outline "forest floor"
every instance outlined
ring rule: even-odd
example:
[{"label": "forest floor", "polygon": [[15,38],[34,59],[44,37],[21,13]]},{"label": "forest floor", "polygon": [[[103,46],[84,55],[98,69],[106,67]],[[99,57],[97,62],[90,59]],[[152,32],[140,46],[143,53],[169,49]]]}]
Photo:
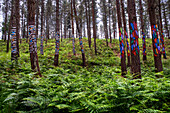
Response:
[{"label": "forest floor", "polygon": [[[40,40],[38,40],[38,54],[41,73],[44,77],[39,78],[36,72],[32,72],[30,62],[29,46],[24,39],[20,45],[20,56],[18,59],[18,64],[14,64],[12,68],[11,56],[10,52],[6,54],[6,45],[4,41],[0,41],[0,113],[14,113],[12,112],[25,113],[31,112],[40,113],[50,113],[54,112],[61,113],[73,112],[78,113],[87,113],[92,112],[96,113],[101,112],[115,113],[142,112],[169,112],[170,110],[170,71],[170,40],[166,39],[165,44],[167,56],[167,59],[162,59],[164,71],[155,74],[153,53],[151,39],[146,39],[147,55],[147,62],[142,62],[142,40],[140,39],[140,45],[141,71],[142,79],[135,79],[134,81],[129,66],[126,78],[121,77],[121,73],[119,45],[119,40],[114,39],[107,48],[105,40],[101,40],[97,39],[97,47],[98,55],[94,54],[93,38],[92,41],[92,49],[89,48],[87,38],[83,38],[83,42],[86,60],[86,67],[82,68],[81,49],[77,38],[75,43],[76,53],[74,57],[72,50],[72,39],[63,39],[60,45],[59,58],[59,66],[57,67],[53,66],[55,49],[55,40],[48,40],[48,44],[44,44],[44,55],[40,55]],[[163,77],[158,77],[163,75]]]}]

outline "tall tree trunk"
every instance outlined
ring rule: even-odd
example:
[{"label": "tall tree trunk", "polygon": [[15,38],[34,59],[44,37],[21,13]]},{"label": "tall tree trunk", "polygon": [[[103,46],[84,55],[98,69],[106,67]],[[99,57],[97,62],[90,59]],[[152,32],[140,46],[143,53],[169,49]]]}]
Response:
[{"label": "tall tree trunk", "polygon": [[164,40],[164,36],[162,24],[162,17],[161,13],[162,15],[161,10],[161,5],[160,0],[159,1],[159,17],[160,21],[159,19],[160,23],[160,38],[162,45],[162,51],[164,59],[166,59],[166,54]]},{"label": "tall tree trunk", "polygon": [[11,3],[11,12],[9,26],[8,30],[8,34],[7,47],[7,54],[9,51],[9,44],[11,32],[11,29],[12,25],[11,27],[12,23],[13,19],[12,21],[13,17],[12,19],[13,13],[14,4],[13,6],[14,1],[12,0]]},{"label": "tall tree trunk", "polygon": [[93,21],[93,34],[94,42],[95,54],[97,55],[96,42],[96,24],[95,11],[95,2],[96,1],[92,0],[92,7]]},{"label": "tall tree trunk", "polygon": [[85,0],[85,4],[86,16],[87,29],[88,36],[88,40],[89,48],[91,48],[91,39],[89,35],[89,21],[87,8],[87,0]]},{"label": "tall tree trunk", "polygon": [[20,13],[19,0],[15,0],[15,11],[16,19],[15,17],[16,21],[16,31],[17,45],[17,51],[18,49],[17,53],[18,57],[20,57],[19,50],[19,45],[20,33],[19,35],[20,27]]},{"label": "tall tree trunk", "polygon": [[122,29],[121,15],[120,11],[120,7],[119,0],[116,0],[117,13],[118,17],[117,15],[118,19],[119,34],[120,47],[121,57],[121,65],[122,75],[125,75],[127,71],[126,68],[126,63],[125,50],[124,41]]},{"label": "tall tree trunk", "polygon": [[62,28],[63,30],[62,25],[62,19],[63,13],[61,11],[61,16],[60,20],[61,28],[60,27],[61,31],[61,43],[63,38],[62,32]]},{"label": "tall tree trunk", "polygon": [[39,37],[38,33],[39,29],[39,0],[36,0],[36,38],[37,36],[36,42],[38,38]]},{"label": "tall tree trunk", "polygon": [[156,7],[155,6],[155,1],[153,0],[148,0],[149,15],[150,19],[151,26],[152,38],[153,47],[154,59],[155,64],[156,72],[159,72],[163,70],[162,63],[160,55],[161,55],[160,53],[160,49],[158,35],[158,30],[156,22],[155,11]]},{"label": "tall tree trunk", "polygon": [[122,12],[123,21],[124,29],[124,36],[126,39],[127,51],[127,55],[128,63],[127,65],[129,68],[130,64],[130,51],[128,37],[128,33],[126,25],[126,22],[124,8],[124,0],[121,0]]},{"label": "tall tree trunk", "polygon": [[108,47],[108,35],[107,22],[107,16],[106,12],[107,14],[106,9],[106,1],[104,0],[103,1],[104,15],[103,14],[104,17],[104,21],[103,19],[104,23],[104,30],[105,34],[106,44]]},{"label": "tall tree trunk", "polygon": [[5,23],[4,28],[4,37],[5,35],[4,41],[6,41],[6,37],[7,27],[7,23],[8,15],[7,17],[8,9],[8,0],[5,0],[5,7],[6,5],[5,10],[5,21],[4,25]]},{"label": "tall tree trunk", "polygon": [[54,61],[54,65],[57,66],[59,65],[59,48],[60,40],[59,27],[59,0],[56,0],[56,43],[55,54]]},{"label": "tall tree trunk", "polygon": [[168,39],[170,39],[170,34],[169,33],[167,20],[166,13],[165,9],[166,10],[165,4],[163,2],[163,11],[165,23],[165,28],[167,32]]},{"label": "tall tree trunk", "polygon": [[12,21],[11,26],[12,26],[11,31],[11,60],[17,60],[18,56],[17,40],[16,33],[17,29],[16,31],[16,25],[17,27],[16,22],[16,13],[15,15],[16,11],[16,3],[17,1],[16,0],[12,2],[14,3],[12,4],[13,6],[12,5],[14,13],[13,12],[11,17]]},{"label": "tall tree trunk", "polygon": [[22,43],[22,39],[25,38],[23,36],[24,24],[24,4],[22,4],[22,12],[21,10],[22,14],[22,23],[21,36],[20,43]]},{"label": "tall tree trunk", "polygon": [[40,52],[43,56],[44,53],[43,51],[43,47],[44,35],[44,0],[41,0],[41,39]]},{"label": "tall tree trunk", "polygon": [[[112,17],[113,29],[113,33],[114,31],[113,35],[114,39],[116,38],[115,33],[116,35],[116,13],[114,16],[114,10],[112,10]],[[114,8],[113,7],[113,9],[114,9]]]},{"label": "tall tree trunk", "polygon": [[30,55],[31,62],[31,66],[32,70],[36,70],[35,69],[37,66],[37,70],[40,77],[42,77],[42,75],[41,75],[38,61],[37,48],[36,38],[35,29],[35,8],[36,10],[35,5],[35,0],[27,0],[28,6],[28,20],[29,24],[28,22],[29,28],[29,34],[30,32],[29,37],[29,43],[30,41],[29,45]]},{"label": "tall tree trunk", "polygon": [[138,41],[139,35],[138,37],[137,21],[136,13],[135,4],[135,0],[128,0],[128,6],[129,22],[130,35],[131,55],[131,70],[133,75],[134,73],[134,78],[141,78],[141,74],[140,59],[139,43]]},{"label": "tall tree trunk", "polygon": [[111,7],[110,9],[111,5],[111,0],[109,0],[109,33],[110,39],[110,43],[112,43],[111,30],[111,19],[110,21],[111,16],[110,18],[111,12],[110,13]]},{"label": "tall tree trunk", "polygon": [[143,61],[146,61],[147,60],[146,53],[146,48],[145,35],[144,28],[143,15],[143,11],[142,0],[139,0],[140,10],[140,17],[141,25],[142,33],[143,47]]},{"label": "tall tree trunk", "polygon": [[77,30],[79,34],[79,39],[81,48],[82,56],[83,63],[83,67],[85,67],[85,56],[83,44],[81,33],[81,29],[80,31],[78,20],[77,13],[75,5],[75,0],[73,0],[74,13],[75,15],[76,23],[77,27],[76,25],[77,29]]},{"label": "tall tree trunk", "polygon": [[76,55],[75,47],[75,43],[74,30],[74,25],[73,12],[73,5],[72,0],[71,1],[71,12],[72,26],[72,38],[73,50],[73,54]]},{"label": "tall tree trunk", "polygon": [[91,10],[90,5],[90,0],[87,0],[88,4],[88,30],[87,28],[88,32],[87,30],[88,33],[89,46],[90,45],[89,47],[91,48],[91,12],[90,8]]}]

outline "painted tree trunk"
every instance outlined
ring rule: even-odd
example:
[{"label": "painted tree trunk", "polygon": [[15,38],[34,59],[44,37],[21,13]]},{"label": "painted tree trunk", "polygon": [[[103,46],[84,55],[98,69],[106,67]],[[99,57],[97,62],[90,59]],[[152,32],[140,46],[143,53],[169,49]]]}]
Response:
[{"label": "painted tree trunk", "polygon": [[147,60],[146,53],[146,43],[145,39],[146,35],[145,37],[144,27],[143,16],[143,11],[142,0],[139,0],[140,10],[140,18],[141,24],[142,34],[142,38],[143,52],[143,61],[146,61]]},{"label": "painted tree trunk", "polygon": [[75,47],[75,43],[74,30],[74,26],[73,13],[73,5],[72,0],[71,1],[71,12],[72,26],[72,40],[73,50],[73,54],[76,55]]},{"label": "painted tree trunk", "polygon": [[118,17],[117,15],[118,19],[118,23],[119,31],[119,38],[120,46],[121,60],[121,65],[122,75],[125,75],[127,71],[126,68],[126,64],[125,49],[125,45],[123,40],[124,40],[122,28],[121,16],[120,11],[120,7],[119,0],[116,0],[117,13]]},{"label": "painted tree trunk", "polygon": [[42,54],[44,54],[43,50],[43,46],[44,36],[44,29],[43,31],[44,27],[44,0],[41,0],[41,39],[40,50],[40,54],[44,55]]},{"label": "painted tree trunk", "polygon": [[127,53],[127,57],[128,63],[127,65],[129,68],[130,64],[130,51],[128,37],[128,33],[126,25],[126,22],[124,8],[124,0],[121,0],[122,12],[123,21],[124,29],[124,36],[126,39]]},{"label": "painted tree trunk", "polygon": [[140,59],[139,43],[138,40],[139,36],[138,35],[137,22],[136,13],[135,4],[135,0],[128,0],[128,7],[129,21],[130,37],[131,53],[131,71],[135,79],[136,78],[141,78],[141,74]]},{"label": "painted tree trunk", "polygon": [[160,23],[160,40],[162,45],[161,49],[162,47],[163,58],[166,59],[167,58],[166,55],[165,47],[164,40],[164,34],[162,26],[162,20],[161,9],[161,5],[160,0],[159,1],[159,17],[160,21],[159,19]]},{"label": "painted tree trunk", "polygon": [[58,66],[59,64],[59,47],[60,41],[59,28],[59,0],[56,0],[56,42],[55,53],[54,62],[54,66]]},{"label": "painted tree trunk", "polygon": [[78,22],[77,12],[76,9],[75,4],[75,0],[73,0],[73,2],[74,12],[76,20],[76,24],[77,30],[79,34],[79,40],[82,54],[83,66],[84,68],[85,66],[85,54],[83,45],[81,33],[80,29],[78,25],[79,25]]},{"label": "painted tree trunk", "polygon": [[160,48],[158,36],[158,28],[156,22],[155,8],[156,10],[155,5],[155,1],[153,0],[148,0],[149,15],[150,19],[151,27],[152,38],[153,48],[154,57],[155,67],[156,72],[159,72],[163,70],[162,63],[160,55],[161,55],[160,52]]},{"label": "painted tree trunk", "polygon": [[35,27],[36,29],[35,22],[35,0],[27,0],[28,6],[28,20],[29,24],[28,22],[29,32],[29,48],[30,54],[31,66],[32,70],[36,70],[35,69],[37,66],[37,70],[40,77],[42,77],[42,74],[41,76],[38,60],[37,49],[36,36],[36,32]]},{"label": "painted tree trunk", "polygon": [[16,31],[17,45],[17,53],[18,57],[20,57],[19,50],[19,45],[20,33],[19,35],[20,27],[20,9],[19,0],[15,0],[15,11],[16,19],[15,17],[16,21]]},{"label": "painted tree trunk", "polygon": [[92,0],[92,7],[93,21],[93,34],[94,42],[95,54],[97,55],[96,41],[96,24],[95,11],[95,4],[96,4],[94,0]]}]

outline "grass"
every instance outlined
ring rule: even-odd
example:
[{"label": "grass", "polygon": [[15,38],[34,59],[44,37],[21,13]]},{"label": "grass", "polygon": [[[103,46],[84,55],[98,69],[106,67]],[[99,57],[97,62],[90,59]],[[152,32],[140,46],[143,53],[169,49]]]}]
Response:
[{"label": "grass", "polygon": [[[40,55],[40,40],[38,40],[38,52],[40,68],[43,77],[39,79],[35,72],[32,72],[30,63],[29,46],[23,39],[23,43],[20,46],[20,57],[18,60],[18,64],[12,67],[10,52],[6,54],[6,42],[0,41],[0,107],[0,112],[5,113],[15,113],[13,112],[24,113],[32,112],[39,113],[46,113],[57,112],[64,113],[69,112],[82,113],[95,112],[93,113],[104,112],[115,113],[124,112],[128,113],[129,112],[159,112],[157,113],[165,112],[165,113],[170,111],[170,95],[170,83],[169,79],[170,75],[170,40],[166,39],[165,44],[167,55],[167,59],[162,59],[164,71],[156,74],[155,72],[151,39],[146,39],[147,49],[147,60],[144,64],[142,60],[142,41],[140,38],[140,51],[142,79],[137,79],[133,80],[130,72],[130,68],[128,68],[128,73],[125,78],[121,77],[121,71],[119,53],[119,43],[115,38],[112,42],[112,48],[106,46],[105,41],[97,39],[97,49],[98,53],[96,56],[94,52],[94,47],[88,49],[88,43],[87,38],[83,38],[83,42],[85,50],[86,62],[87,67],[83,68],[82,65],[81,53],[78,39],[76,39],[75,48],[76,46],[76,56],[73,55],[71,39],[63,39],[60,45],[59,60],[59,67],[53,67],[55,48],[55,40],[48,40],[48,45],[44,44],[44,55]],[[157,78],[157,76],[162,75],[165,77]]]}]

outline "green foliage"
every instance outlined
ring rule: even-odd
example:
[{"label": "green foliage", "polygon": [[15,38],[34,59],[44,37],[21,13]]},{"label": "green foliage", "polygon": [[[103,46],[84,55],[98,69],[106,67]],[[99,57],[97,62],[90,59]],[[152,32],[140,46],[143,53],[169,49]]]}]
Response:
[{"label": "green foliage", "polygon": [[[65,113],[69,112],[78,113],[127,113],[165,113],[170,111],[170,95],[170,83],[169,78],[170,74],[169,53],[167,53],[168,59],[163,59],[164,71],[159,73],[155,73],[152,53],[148,53],[148,60],[145,64],[141,63],[142,79],[134,79],[130,73],[130,69],[128,67],[128,73],[125,78],[121,77],[121,72],[120,61],[113,49],[119,52],[119,47],[116,40],[114,40],[114,45],[112,49],[105,46],[105,42],[102,40],[97,40],[98,55],[96,56],[93,50],[88,48],[87,38],[83,40],[85,51],[87,67],[83,68],[82,65],[81,54],[78,39],[76,39],[76,56],[73,56],[71,39],[64,39],[60,46],[60,63],[59,67],[53,67],[54,57],[54,51],[55,45],[54,40],[48,40],[48,45],[44,46],[45,55],[41,56],[38,48],[38,52],[40,67],[43,77],[38,79],[36,73],[31,71],[29,54],[28,49],[28,44],[24,43],[20,45],[20,57],[17,64],[12,66],[10,59],[10,53],[5,53],[5,46],[4,42],[0,41],[1,45],[0,50],[0,113],[50,113],[54,112],[61,113]],[[152,40],[148,39],[148,52],[153,52],[149,46]],[[170,49],[168,46],[167,51]],[[39,48],[39,40],[38,42],[38,46]]]}]

